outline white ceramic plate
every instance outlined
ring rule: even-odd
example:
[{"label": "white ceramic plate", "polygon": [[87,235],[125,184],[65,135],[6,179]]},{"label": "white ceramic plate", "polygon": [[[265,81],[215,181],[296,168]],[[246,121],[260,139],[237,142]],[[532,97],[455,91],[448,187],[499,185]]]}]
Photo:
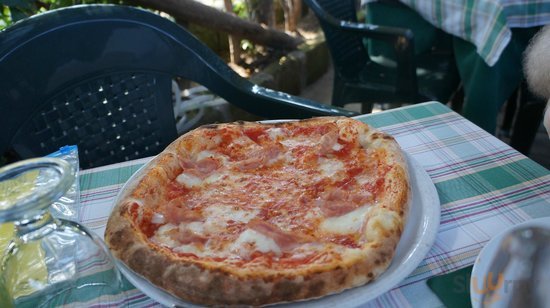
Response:
[{"label": "white ceramic plate", "polygon": [[[391,264],[386,271],[374,281],[366,285],[343,291],[343,292],[316,299],[292,303],[292,307],[355,307],[363,304],[390,290],[409,275],[420,263],[431,248],[438,231],[440,219],[440,204],[437,192],[433,183],[421,165],[409,155],[407,155],[412,186],[412,193],[413,197],[406,226]],[[200,307],[191,303],[177,298],[157,287],[141,276],[132,271],[121,262],[118,262],[121,272],[130,282],[144,293],[161,304],[170,307]],[[284,303],[276,306],[286,306]],[[131,177],[127,183],[132,182]],[[121,190],[121,193],[125,188],[126,184]]]},{"label": "white ceramic plate", "polygon": [[[550,228],[550,217],[539,218],[534,219],[518,224],[506,229],[492,238],[480,252],[473,266],[470,284],[470,296],[473,308],[481,307],[482,293],[487,280],[489,267],[499,248],[501,242],[506,235],[517,229],[525,227],[537,227]],[[505,292],[504,288],[495,291],[500,295],[498,296],[503,296],[502,292]],[[504,277],[506,282],[507,277]],[[478,292],[475,291],[477,288]]]}]

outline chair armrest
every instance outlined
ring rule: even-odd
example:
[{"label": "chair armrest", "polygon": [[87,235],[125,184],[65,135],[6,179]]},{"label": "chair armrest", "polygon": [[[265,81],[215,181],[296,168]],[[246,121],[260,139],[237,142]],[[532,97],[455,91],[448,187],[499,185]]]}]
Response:
[{"label": "chair armrest", "polygon": [[249,105],[247,109],[253,109],[254,114],[266,117],[272,119],[301,119],[319,116],[341,116],[350,117],[359,115],[359,113],[334,106],[322,104],[314,101],[256,85],[253,85],[251,91],[253,95],[260,98],[264,101],[270,101],[269,104],[261,104],[256,108]]},{"label": "chair armrest", "polygon": [[[315,12],[316,16],[332,26],[334,28],[346,31],[359,33],[362,37],[391,42],[401,38],[407,42],[414,42],[414,35],[409,29],[396,27],[382,26],[352,22],[338,19],[334,17],[323,9],[315,0],[305,0],[311,9]],[[407,46],[402,47],[407,49]]]},{"label": "chair armrest", "polygon": [[308,5],[323,22],[336,30],[359,36],[363,38],[383,41],[388,43],[394,48],[395,52],[397,67],[397,78],[396,85],[398,92],[408,96],[417,94],[417,83],[414,42],[414,35],[412,31],[405,28],[382,26],[353,22],[337,19],[327,12],[314,0],[305,0]]},{"label": "chair armrest", "polygon": [[393,46],[395,53],[395,57],[397,65],[397,74],[396,87],[398,92],[407,97],[415,97],[417,94],[417,82],[415,58],[414,35],[412,31],[408,29],[394,27],[380,26],[369,24],[361,24],[344,21],[340,21],[338,29],[361,36],[362,38],[366,38],[384,41]]}]

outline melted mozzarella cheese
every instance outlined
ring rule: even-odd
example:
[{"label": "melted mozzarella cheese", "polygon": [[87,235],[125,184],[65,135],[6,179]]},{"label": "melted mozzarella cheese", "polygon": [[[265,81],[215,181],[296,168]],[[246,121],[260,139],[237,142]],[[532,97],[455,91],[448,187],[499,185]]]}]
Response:
[{"label": "melted mozzarella cheese", "polygon": [[222,162],[223,164],[227,163],[228,159],[228,157],[220,153],[208,150],[205,150],[198,153],[195,159],[197,162],[202,160],[206,158],[212,158]]},{"label": "melted mozzarella cheese", "polygon": [[291,149],[300,146],[314,146],[318,144],[318,140],[312,138],[308,139],[304,138],[290,138],[280,141],[281,144],[289,149]]},{"label": "melted mozzarella cheese", "polygon": [[282,128],[275,127],[267,130],[266,131],[271,140],[272,140],[276,141],[280,136],[281,138],[285,136],[284,132]]},{"label": "melted mozzarella cheese", "polygon": [[341,216],[327,218],[321,223],[320,228],[325,232],[337,234],[348,234],[358,232],[361,228],[365,220],[366,215],[371,208],[370,206],[365,205]]},{"label": "melted mozzarella cheese", "polygon": [[202,180],[198,177],[191,174],[183,173],[181,173],[181,174],[177,176],[176,181],[181,184],[189,188],[195,187],[200,185],[202,184]]},{"label": "melted mozzarella cheese", "polygon": [[204,179],[204,183],[207,184],[211,184],[219,181],[223,179],[225,175],[224,173],[219,172],[215,172],[211,174],[206,178]]},{"label": "melted mozzarella cheese", "polygon": [[363,148],[367,149],[371,146],[370,141],[370,133],[366,132],[359,132],[359,134],[358,139],[360,144]]},{"label": "melted mozzarella cheese", "polygon": [[200,152],[199,152],[196,157],[196,161],[199,161],[206,158],[214,158],[220,155],[216,153],[211,151],[205,150]]},{"label": "melted mozzarella cheese", "polygon": [[347,142],[351,142],[357,136],[358,132],[355,126],[353,125],[349,125],[345,122],[346,120],[341,121],[341,119],[338,124],[339,128],[339,138]]},{"label": "melted mozzarella cheese", "polygon": [[246,223],[256,216],[259,210],[252,210],[236,209],[229,206],[222,206],[214,205],[208,207],[204,209],[204,213],[207,218],[207,221],[216,222],[222,222],[225,224],[230,220],[243,223]]},{"label": "melted mozzarella cheese", "polygon": [[361,249],[357,248],[348,248],[341,250],[343,258],[345,259],[347,258],[351,259],[355,259],[359,258],[365,254],[365,251]]},{"label": "melted mozzarella cheese", "polygon": [[379,209],[377,211],[373,211],[370,215],[369,219],[366,226],[366,233],[368,241],[375,241],[381,238],[383,238],[386,233],[396,229],[400,222],[400,217],[396,212]]},{"label": "melted mozzarella cheese", "polygon": [[204,233],[200,233],[206,235],[207,233],[214,234],[221,233],[225,232],[226,228],[231,220],[232,222],[247,223],[258,214],[259,210],[252,210],[236,209],[230,206],[220,205],[212,205],[202,210],[205,217],[205,222],[195,222],[198,224],[202,224],[204,228]]},{"label": "melted mozzarella cheese", "polygon": [[165,218],[164,215],[155,212],[154,211],[153,216],[151,220],[151,223],[156,224],[161,224],[165,222]]},{"label": "melted mozzarella cheese", "polygon": [[366,174],[362,174],[355,177],[356,180],[359,185],[365,185],[371,183],[375,183],[375,182],[377,178],[376,174],[372,173],[373,174],[364,173]]},{"label": "melted mozzarella cheese", "polygon": [[201,222],[191,222],[189,223],[180,223],[179,228],[181,230],[185,228],[198,235],[203,235],[205,232],[205,227],[203,223]]},{"label": "melted mozzarella cheese", "polygon": [[155,232],[155,235],[150,239],[154,242],[157,243],[162,246],[165,246],[171,248],[177,247],[180,244],[168,235],[168,232],[179,227],[173,224],[167,224],[162,226]]},{"label": "melted mozzarella cheese", "polygon": [[273,239],[251,229],[248,229],[241,233],[237,240],[231,245],[230,250],[233,251],[243,258],[248,258],[252,252],[257,251],[264,253],[273,252],[277,255],[281,255],[281,249]]},{"label": "melted mozzarella cheese", "polygon": [[339,172],[344,170],[344,163],[338,160],[334,159],[331,159],[321,158],[318,160],[320,171],[321,169],[321,174],[326,177],[331,177],[338,173]]},{"label": "melted mozzarella cheese", "polygon": [[177,253],[184,253],[193,254],[199,257],[205,256],[205,254],[194,245],[190,244],[185,244],[187,245],[181,245],[174,248],[172,249]]}]

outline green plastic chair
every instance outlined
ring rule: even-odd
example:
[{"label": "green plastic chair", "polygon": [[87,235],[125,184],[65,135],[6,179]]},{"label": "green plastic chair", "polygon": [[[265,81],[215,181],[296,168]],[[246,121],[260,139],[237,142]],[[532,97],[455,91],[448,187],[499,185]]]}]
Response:
[{"label": "green plastic chair", "polygon": [[351,116],[355,113],[300,98],[258,86],[239,76],[208,48],[183,28],[167,19],[148,11],[131,7],[111,5],[82,5],[51,11],[20,21],[0,33],[0,120],[3,129],[0,135],[0,154],[15,159],[41,156],[58,150],[62,145],[78,144],[81,167],[87,168],[154,155],[158,153],[177,137],[172,98],[172,79],[179,77],[199,83],[237,107],[261,117],[293,119],[332,115]]},{"label": "green plastic chair", "polygon": [[[333,105],[344,106],[349,103],[361,102],[363,113],[371,111],[373,103],[414,103],[432,100],[447,102],[459,85],[459,76],[452,55],[435,46],[416,48],[415,35],[411,29],[389,25],[358,23],[355,0],[304,0],[316,15],[322,28],[330,51],[335,74],[332,101]],[[373,5],[389,5],[391,9],[398,8],[403,10],[399,3],[373,3]],[[399,16],[394,15],[388,19],[401,20]],[[376,55],[370,54],[369,51],[378,51]]]}]

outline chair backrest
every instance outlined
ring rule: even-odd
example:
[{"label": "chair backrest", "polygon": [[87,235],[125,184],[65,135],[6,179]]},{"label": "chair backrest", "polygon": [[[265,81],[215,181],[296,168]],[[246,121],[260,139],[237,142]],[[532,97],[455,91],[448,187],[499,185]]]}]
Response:
[{"label": "chair backrest", "polygon": [[318,18],[321,27],[325,35],[326,42],[332,55],[333,63],[335,67],[345,69],[339,73],[346,75],[353,76],[362,69],[369,59],[368,52],[361,37],[349,32],[338,29],[334,24],[338,24],[342,21],[357,23],[356,0],[305,0],[306,3]]},{"label": "chair backrest", "polygon": [[131,7],[112,5],[81,5],[40,14],[17,23],[0,33],[0,120],[3,130],[0,136],[0,155],[10,150],[22,158],[48,154],[67,144],[78,144],[82,168],[87,168],[156,154],[177,137],[171,95],[171,82],[175,76],[197,82],[233,104],[256,115],[271,118],[301,118],[326,115],[354,115],[352,113],[260,87],[239,76],[221,59],[186,30],[167,19],[148,11]]}]

